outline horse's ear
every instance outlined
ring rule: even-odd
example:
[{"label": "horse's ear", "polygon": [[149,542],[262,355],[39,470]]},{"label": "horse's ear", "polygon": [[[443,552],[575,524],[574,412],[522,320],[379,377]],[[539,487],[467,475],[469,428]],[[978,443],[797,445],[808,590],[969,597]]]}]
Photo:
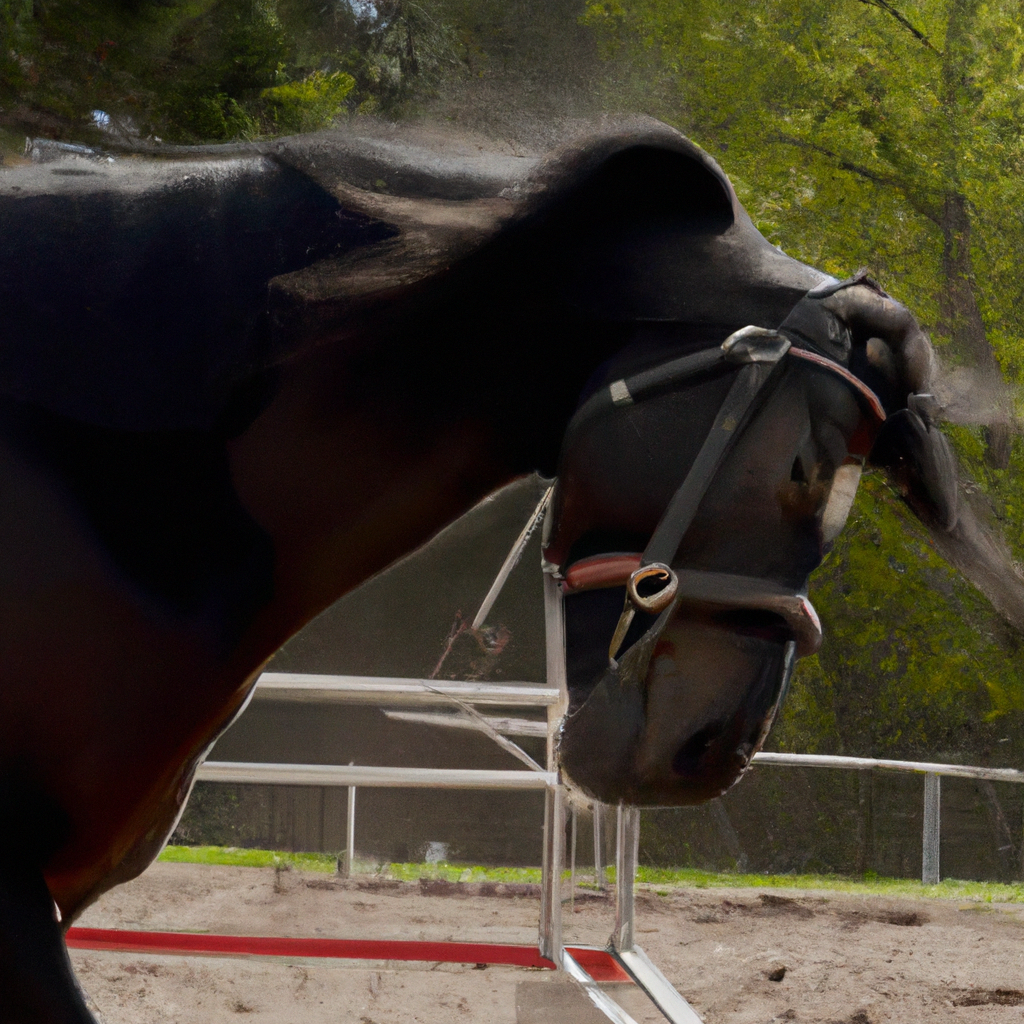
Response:
[{"label": "horse's ear", "polygon": [[946,438],[934,424],[910,407],[891,414],[883,426],[869,457],[870,464],[885,469],[890,479],[914,513],[930,529],[949,533],[956,525],[958,520],[958,476],[955,458]]},{"label": "horse's ear", "polygon": [[559,154],[538,172],[522,248],[509,257],[509,264],[533,267],[536,278],[574,315],[615,323],[650,322],[713,326],[754,324],[775,328],[805,292],[822,282],[823,274],[783,254],[760,234],[737,200],[728,178],[711,158],[690,141],[665,126],[649,126],[595,139]]},{"label": "horse's ear", "polygon": [[605,229],[614,222],[653,218],[661,225],[668,224],[694,232],[717,233],[726,229],[734,222],[736,214],[735,194],[727,177],[710,157],[687,139],[667,135],[656,139],[615,140],[619,146],[596,146],[585,167],[567,168],[563,216],[575,213],[580,219],[577,230],[595,222]]}]

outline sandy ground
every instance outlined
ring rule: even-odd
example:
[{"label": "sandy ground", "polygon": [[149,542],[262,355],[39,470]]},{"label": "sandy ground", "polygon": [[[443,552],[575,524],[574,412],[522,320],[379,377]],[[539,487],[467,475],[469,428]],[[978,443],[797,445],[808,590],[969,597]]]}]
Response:
[{"label": "sandy ground", "polygon": [[[637,941],[708,1024],[766,1024],[773,1021],[867,1024],[955,1021],[963,1024],[1024,1022],[1024,906],[867,898],[830,893],[708,889],[638,894]],[[497,1024],[589,1024],[594,1019],[553,972],[461,965],[159,956],[72,951],[76,969],[104,1024],[342,1024],[448,1024],[453,1021]],[[296,936],[429,939],[535,943],[539,901],[535,887],[392,883],[265,869],[156,864],[138,880],[107,895],[77,922],[84,926]],[[572,915],[566,905],[567,936],[579,943],[602,943],[612,929],[612,900],[578,891]],[[640,1024],[663,1019],[635,1000],[629,1007]]]}]

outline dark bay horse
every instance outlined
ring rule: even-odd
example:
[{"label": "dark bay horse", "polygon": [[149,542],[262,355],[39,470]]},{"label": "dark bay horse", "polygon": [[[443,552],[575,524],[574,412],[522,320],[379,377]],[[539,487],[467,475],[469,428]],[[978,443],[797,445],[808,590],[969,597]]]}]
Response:
[{"label": "dark bay horse", "polygon": [[577,138],[546,159],[497,154],[479,144],[377,128],[246,145],[105,158],[86,152],[48,163],[53,146],[36,146],[37,162],[0,171],[0,1021],[81,1023],[91,1019],[75,988],[60,933],[99,894],[145,869],[173,829],[202,756],[240,708],[266,659],[319,610],[423,541],[498,485],[531,469],[562,474],[546,556],[565,581],[573,707],[563,735],[563,760],[576,782],[603,798],[691,802],[729,786],[765,736],[795,657],[818,642],[803,587],[852,499],[853,476],[866,456],[889,469],[912,507],[937,531],[956,522],[953,465],[927,410],[931,349],[910,314],[864,278],[842,285],[779,252],[756,231],[715,162],[673,130],[640,120]]}]

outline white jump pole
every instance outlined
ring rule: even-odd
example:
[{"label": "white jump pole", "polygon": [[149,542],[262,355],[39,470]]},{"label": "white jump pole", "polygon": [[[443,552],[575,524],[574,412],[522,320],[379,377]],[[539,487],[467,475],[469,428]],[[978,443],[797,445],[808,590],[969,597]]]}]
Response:
[{"label": "white jump pole", "polygon": [[356,786],[347,787],[348,795],[346,821],[346,843],[343,866],[343,875],[346,879],[351,878],[353,869],[354,857],[355,826],[356,808]]},{"label": "white jump pole", "polygon": [[[561,891],[565,852],[565,813],[563,787],[556,783],[547,790],[545,801],[544,834],[542,873],[542,897],[539,936],[541,954],[561,966],[562,936]],[[563,605],[559,585],[551,573],[544,571],[544,598],[546,657],[546,684],[549,689],[557,689],[561,696],[559,703],[548,707],[548,728],[546,762],[548,773],[557,773],[556,748],[557,731],[567,702],[567,684],[565,670]]]},{"label": "white jump pole", "polygon": [[635,908],[634,892],[637,867],[640,824],[640,808],[619,803],[617,813],[616,848],[616,914],[615,927],[612,937],[612,946],[620,953],[633,951],[635,942],[635,930],[634,926]]},{"label": "white jump pole", "polygon": [[592,804],[593,822],[594,872],[596,886],[601,893],[607,890],[607,882],[604,861],[604,851],[603,820],[605,816],[603,803],[596,801]]}]

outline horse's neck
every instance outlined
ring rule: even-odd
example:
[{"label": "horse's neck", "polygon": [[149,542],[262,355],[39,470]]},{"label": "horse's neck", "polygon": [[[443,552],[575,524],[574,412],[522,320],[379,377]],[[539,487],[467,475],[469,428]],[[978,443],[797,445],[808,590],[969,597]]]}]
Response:
[{"label": "horse's neck", "polygon": [[[519,407],[522,424],[528,424],[535,395],[522,393],[492,417],[482,414],[470,381],[446,385],[446,367],[439,364],[436,378],[416,381],[401,376],[368,381],[340,354],[328,352],[289,369],[275,399],[244,434],[228,443],[232,481],[246,511],[271,538],[274,552],[274,597],[256,618],[242,644],[246,661],[264,658],[316,613],[408,552],[414,550],[491,491],[544,458],[543,449],[557,450],[558,436],[539,438],[510,458],[506,432],[511,408]],[[519,371],[509,363],[509,380],[514,383]]]},{"label": "horse's neck", "polygon": [[[247,511],[272,538],[275,554],[275,597],[256,630],[276,646],[317,612],[430,537],[494,489],[516,476],[536,470],[553,476],[564,430],[585,381],[620,348],[627,331],[615,325],[513,322],[480,308],[482,298],[462,296],[421,316],[413,316],[400,329],[359,344],[329,345],[292,365],[283,376],[277,398],[242,436],[229,444],[234,485]],[[683,339],[692,346],[709,343],[699,330]]]}]

